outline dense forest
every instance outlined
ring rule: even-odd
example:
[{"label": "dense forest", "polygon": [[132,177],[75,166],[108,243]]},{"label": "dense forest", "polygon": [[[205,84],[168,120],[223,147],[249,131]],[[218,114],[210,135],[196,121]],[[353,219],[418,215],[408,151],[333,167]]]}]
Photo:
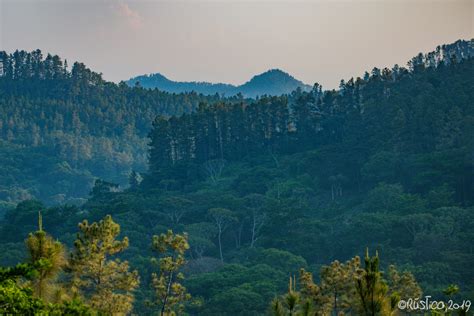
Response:
[{"label": "dense forest", "polygon": [[[27,199],[8,210],[0,224],[1,265],[0,284],[9,306],[71,313],[118,312],[205,315],[327,315],[331,314],[388,315],[396,310],[396,301],[425,294],[437,299],[473,300],[474,224],[474,81],[474,49],[472,39],[438,47],[434,52],[414,56],[406,68],[396,65],[391,69],[375,69],[359,78],[342,81],[338,90],[324,90],[317,83],[310,92],[296,90],[290,94],[256,99],[205,97],[193,94],[172,95],[158,91],[107,83],[79,64],[55,83],[64,90],[34,89],[20,92],[24,87],[51,83],[45,79],[24,79],[30,83],[22,85],[16,74],[4,66],[1,97],[9,113],[26,109],[33,115],[22,126],[38,125],[44,136],[54,129],[54,114],[64,107],[73,127],[75,104],[92,111],[82,119],[79,131],[65,129],[64,135],[115,139],[123,146],[132,141],[123,130],[129,120],[150,119],[150,123],[134,121],[144,145],[149,144],[148,169],[129,173],[129,185],[125,190],[112,180],[96,179],[88,200],[80,206],[69,204],[48,206],[39,201]],[[16,125],[2,119],[3,160],[23,154],[31,169],[44,168],[30,137],[7,138],[18,131]],[[156,117],[132,112],[157,107],[154,97],[176,101],[191,100],[188,108]],[[37,238],[56,251],[36,256]],[[38,141],[47,158],[54,141],[46,137]],[[22,293],[23,305],[8,300],[8,293]],[[57,287],[56,295],[40,291],[49,282]],[[92,76],[84,82],[85,74],[74,80],[77,66]],[[96,160],[112,168],[113,162],[97,155]],[[105,271],[97,272],[96,262],[107,262]],[[104,272],[107,282],[90,283]],[[22,160],[17,159],[18,169],[24,168]],[[72,153],[65,153],[65,160],[74,158]],[[78,80],[80,94],[73,92]],[[62,99],[49,95],[62,93]],[[73,159],[67,168],[75,169]],[[8,169],[1,176],[8,180]],[[27,101],[46,99],[45,103]],[[82,153],[76,162],[82,164]]]},{"label": "dense forest", "polygon": [[156,115],[179,115],[195,110],[201,102],[211,104],[221,99],[218,95],[205,96],[194,93],[171,94],[156,90],[146,90],[138,87],[130,88],[125,83],[117,84],[104,81],[100,75],[86,68],[84,64],[75,63],[69,71],[67,62],[49,54],[45,58],[40,50],[31,52],[17,51],[12,54],[0,53],[0,199],[10,205],[27,198],[38,198],[49,204],[60,203],[79,203],[84,201],[97,177],[125,185],[132,170],[145,171],[147,162],[147,134]]}]

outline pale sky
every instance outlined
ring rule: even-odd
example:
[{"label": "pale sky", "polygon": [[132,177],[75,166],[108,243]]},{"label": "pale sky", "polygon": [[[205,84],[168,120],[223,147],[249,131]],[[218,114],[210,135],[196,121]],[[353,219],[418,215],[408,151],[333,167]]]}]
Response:
[{"label": "pale sky", "polygon": [[190,0],[34,0],[0,0],[0,50],[11,52],[17,49],[31,50],[39,48],[45,53],[57,54],[69,61],[82,61],[94,71],[102,72],[105,79],[117,82],[141,74],[159,72],[171,79],[182,81],[203,81],[241,84],[254,75],[272,68],[279,68],[309,84],[319,82],[326,88],[336,88],[340,80],[361,75],[374,67],[390,67],[397,63],[403,66],[416,53],[432,51],[437,45],[474,37],[474,0],[449,0],[439,1],[417,0],[327,1],[217,0],[212,1]]}]

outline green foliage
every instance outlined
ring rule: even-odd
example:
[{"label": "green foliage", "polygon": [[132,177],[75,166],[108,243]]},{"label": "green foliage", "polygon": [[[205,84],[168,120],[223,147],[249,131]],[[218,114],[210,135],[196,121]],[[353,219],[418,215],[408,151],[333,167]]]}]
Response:
[{"label": "green foliage", "polygon": [[31,284],[35,296],[46,302],[50,302],[54,300],[54,297],[60,289],[56,283],[56,281],[58,274],[62,269],[66,262],[64,249],[62,244],[58,241],[54,241],[52,237],[46,234],[42,227],[41,213],[39,213],[39,228],[35,233],[30,233],[25,242],[29,255],[28,263],[35,268],[37,272],[36,277],[32,279]]},{"label": "green foliage", "polygon": [[26,315],[38,313],[38,314],[46,311],[45,304],[39,299],[34,297],[31,289],[27,288],[22,288],[18,286],[14,280],[7,280],[0,283],[0,312],[3,314],[15,314]]},{"label": "green foliage", "polygon": [[390,300],[390,304],[391,310],[394,310],[401,298],[405,300],[412,298],[422,298],[422,291],[420,287],[416,281],[412,273],[408,271],[398,272],[394,265],[390,265],[388,273],[388,283]]},{"label": "green foliage", "polygon": [[[253,312],[257,315],[265,312],[267,308],[267,302],[273,298],[276,294],[285,289],[285,272],[279,270],[264,264],[258,264],[247,267],[240,264],[226,264],[216,271],[190,276],[187,282],[187,286],[190,292],[195,296],[199,296],[204,298],[204,305],[200,311],[205,314],[220,315],[225,314],[230,315],[237,313]],[[245,310],[239,309],[244,306],[246,306]]]},{"label": "green foliage", "polygon": [[[30,233],[26,242],[27,247],[30,254],[29,262],[15,265],[14,267],[0,268],[0,313],[5,314],[40,315],[38,314],[55,315],[95,315],[96,313],[76,297],[71,300],[66,295],[61,295],[58,283],[55,282],[61,269],[64,260],[63,253],[63,246],[58,242],[54,242],[42,229],[41,215],[39,218],[39,230],[34,233]],[[49,301],[55,300],[55,303],[46,303],[45,298]]]},{"label": "green foliage", "polygon": [[356,293],[353,283],[358,269],[360,265],[360,261],[358,257],[356,257],[351,260],[343,264],[336,260],[328,266],[322,266],[320,274],[321,278],[320,293],[325,299],[319,299],[319,301],[324,301],[326,306],[318,308],[324,310],[333,310],[336,315],[338,315],[339,311],[347,309],[355,299]]},{"label": "green foliage", "polygon": [[148,90],[138,87],[129,87],[124,83],[117,84],[103,80],[100,74],[92,71],[81,63],[74,63],[70,69],[59,56],[45,55],[39,50],[30,52],[18,51],[8,54],[0,50],[0,57],[3,71],[0,77],[0,158],[0,199],[15,203],[28,198],[36,198],[51,203],[75,202],[86,197],[97,177],[127,186],[128,176],[132,170],[145,171],[147,161],[147,136],[156,115],[179,115],[196,110],[201,102],[214,103],[222,98],[218,95],[206,96],[195,93],[172,94],[156,90]]},{"label": "green foliage", "polygon": [[156,298],[156,304],[160,309],[160,315],[175,315],[176,311],[181,312],[185,309],[183,303],[192,297],[186,292],[186,288],[181,283],[185,276],[179,271],[185,263],[185,253],[189,248],[187,234],[181,235],[175,234],[170,230],[165,234],[158,235],[153,236],[152,245],[153,250],[157,252],[161,257],[157,260],[153,258],[154,263],[158,263],[159,269],[159,274],[152,273],[152,283],[155,290]]},{"label": "green foliage", "polygon": [[90,316],[95,315],[98,313],[92,309],[78,298],[75,298],[69,301],[66,301],[61,304],[53,306],[51,313],[61,315],[82,316]]},{"label": "green foliage", "polygon": [[355,312],[359,315],[379,315],[383,316],[393,315],[397,307],[397,304],[401,297],[405,299],[421,297],[421,290],[412,274],[406,270],[400,274],[392,264],[389,269],[389,279],[388,283],[383,277],[383,273],[379,269],[379,262],[378,255],[369,258],[368,251],[364,260],[364,267],[360,267],[360,258],[357,256],[343,264],[336,260],[327,266],[323,266],[320,273],[320,284],[314,283],[312,274],[303,269],[300,270],[299,285],[299,291],[294,277],[290,277],[287,293],[274,299],[270,305],[271,314],[276,316],[283,315],[343,315]]},{"label": "green foliage", "polygon": [[[0,260],[3,265],[14,265],[25,258],[21,243],[28,232],[36,230],[34,219],[40,209],[49,232],[70,247],[74,247],[76,223],[84,219],[94,223],[111,212],[122,230],[133,242],[126,251],[105,255],[116,271],[135,276],[123,263],[128,262],[141,273],[141,283],[133,292],[135,299],[131,313],[152,314],[144,303],[154,297],[151,258],[150,240],[171,228],[178,235],[189,234],[189,251],[184,254],[186,278],[181,283],[195,299],[184,303],[188,312],[207,315],[235,315],[244,308],[247,313],[264,314],[270,301],[285,290],[287,277],[304,267],[300,277],[298,312],[326,314],[335,308],[340,312],[355,311],[354,293],[345,288],[355,265],[345,260],[362,251],[362,245],[381,250],[388,261],[413,273],[395,272],[382,262],[379,269],[390,273],[379,277],[373,265],[366,271],[360,267],[363,293],[375,293],[381,298],[382,282],[388,285],[380,308],[391,309],[399,298],[417,293],[414,277],[426,293],[440,298],[448,284],[456,283],[460,290],[456,295],[466,297],[472,289],[474,255],[470,251],[474,236],[472,140],[474,116],[471,101],[474,97],[471,80],[473,70],[472,47],[462,41],[435,51],[436,62],[414,60],[410,68],[376,69],[366,76],[345,81],[338,90],[323,91],[318,84],[309,92],[298,91],[283,97],[262,97],[257,100],[225,99],[188,94],[174,95],[104,82],[80,65],[75,66],[74,74],[58,80],[0,78],[0,100],[2,108],[0,133],[6,137],[0,148],[0,188],[4,218],[0,223]],[[63,203],[73,196],[85,196],[98,176],[106,180],[97,181],[90,199],[80,206],[47,207],[36,201],[14,202],[36,196]],[[87,263],[97,266],[98,253],[84,251],[95,244],[81,233],[84,239],[80,253],[85,253],[75,277],[91,276]],[[150,171],[145,173],[147,134],[157,113],[166,114],[155,119],[150,134]],[[113,183],[125,184],[132,168],[143,176],[143,182],[131,176],[132,188],[123,190]],[[316,282],[310,273],[336,260]],[[110,225],[111,243],[123,247],[125,241],[116,240],[116,226]],[[379,280],[372,292],[366,284],[365,274]],[[87,303],[94,291],[92,284],[83,294]],[[289,304],[281,302],[273,307],[283,313]],[[27,133],[35,123],[40,133]],[[168,114],[185,112],[184,116],[168,117]],[[455,63],[447,57],[452,54],[459,56]],[[63,187],[68,193],[58,196]]]},{"label": "green foliage", "polygon": [[83,316],[96,315],[96,313],[81,301],[78,299],[74,299],[70,301],[66,301],[59,304],[46,304],[41,299],[34,297],[31,289],[27,287],[20,287],[12,280],[8,280],[0,284],[0,312],[5,315],[60,315]]},{"label": "green foliage", "polygon": [[255,303],[263,301],[263,297],[248,284],[243,284],[243,285],[231,288],[216,294],[208,302],[209,307],[205,311],[206,315],[219,315],[223,312],[229,315],[259,315],[260,305]]},{"label": "green foliage", "polygon": [[217,234],[217,230],[213,224],[206,222],[202,222],[190,224],[185,226],[185,230],[189,235],[189,241],[190,247],[194,254],[190,254],[198,256],[196,257],[202,259],[205,252],[216,247],[212,241],[212,240]]},{"label": "green foliage", "polygon": [[454,284],[450,284],[443,292],[445,295],[450,296],[451,296],[459,292],[459,288],[458,286]]},{"label": "green foliage", "polygon": [[380,183],[373,189],[369,191],[366,202],[366,209],[369,211],[374,211],[387,213],[390,212],[397,212],[397,214],[411,214],[419,212],[425,209],[424,201],[415,195],[404,193],[402,185],[389,185],[384,183]]},{"label": "green foliage", "polygon": [[264,264],[270,267],[288,274],[292,274],[298,272],[300,268],[307,268],[307,262],[303,257],[295,255],[288,251],[272,248],[249,248],[245,249],[242,249],[235,260],[239,261],[238,257],[246,257],[245,263],[248,265]]},{"label": "green foliage", "polygon": [[137,271],[129,272],[129,266],[127,261],[122,261],[117,258],[112,260],[110,257],[124,251],[128,246],[128,238],[126,237],[121,241],[115,239],[120,233],[120,226],[114,222],[110,216],[106,216],[102,221],[89,224],[86,220],[79,224],[79,232],[74,243],[74,250],[71,256],[69,266],[72,276],[72,290],[85,297],[92,307],[100,312],[111,314],[115,313],[124,314],[128,313],[132,308],[132,304],[134,299],[133,290],[139,286],[139,279]]},{"label": "green foliage", "polygon": [[36,276],[37,272],[31,264],[26,263],[22,263],[20,264],[15,265],[17,266],[3,268],[5,267],[0,267],[0,282],[3,282],[9,280],[15,280],[19,278],[19,277],[32,278]]},{"label": "green foliage", "polygon": [[383,280],[381,271],[379,269],[379,259],[378,254],[370,258],[367,250],[364,260],[364,267],[357,270],[355,276],[355,286],[358,298],[356,306],[355,305],[358,314],[367,316],[372,315],[389,315],[390,303],[387,299],[388,287],[385,281]]}]

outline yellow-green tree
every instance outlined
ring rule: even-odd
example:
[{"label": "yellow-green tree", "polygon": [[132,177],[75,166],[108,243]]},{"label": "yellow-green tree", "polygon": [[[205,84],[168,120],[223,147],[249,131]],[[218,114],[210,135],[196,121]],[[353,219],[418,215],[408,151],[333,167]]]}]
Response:
[{"label": "yellow-green tree", "polygon": [[382,273],[379,269],[379,260],[378,253],[374,256],[370,257],[367,249],[364,261],[364,267],[360,268],[356,271],[355,280],[357,295],[357,299],[354,304],[358,315],[372,316],[381,315],[390,315],[390,301],[387,296],[388,290],[388,285],[382,277]]},{"label": "yellow-green tree", "polygon": [[360,267],[360,261],[359,257],[355,257],[343,264],[336,260],[328,266],[323,266],[320,273],[321,279],[321,294],[323,298],[322,303],[332,306],[328,309],[333,311],[335,315],[339,315],[339,312],[349,308],[356,294],[353,282],[356,270]]},{"label": "yellow-green tree", "polygon": [[85,220],[79,224],[79,231],[76,239],[74,243],[74,250],[71,255],[69,266],[72,276],[72,286],[73,290],[84,297],[94,309],[102,313],[115,315],[126,314],[131,311],[134,298],[133,291],[139,286],[139,277],[137,271],[129,271],[129,266],[127,261],[122,261],[116,258],[112,259],[111,257],[125,250],[129,245],[127,236],[120,240],[116,239],[120,232],[120,226],[108,215],[101,221],[90,224]]},{"label": "yellow-green tree", "polygon": [[187,234],[175,234],[169,229],[166,234],[154,235],[152,241],[152,247],[159,255],[158,259],[153,258],[153,262],[159,266],[159,273],[152,273],[152,280],[156,296],[156,304],[160,309],[160,315],[173,315],[184,310],[184,302],[192,297],[187,293],[186,289],[181,283],[185,276],[179,270],[186,262],[185,257],[185,253],[189,248],[188,239]]},{"label": "yellow-green tree", "polygon": [[320,286],[316,284],[313,280],[313,276],[311,272],[309,272],[302,268],[300,272],[299,280],[301,288],[300,292],[303,297],[306,298],[306,303],[311,305],[310,309],[314,311],[313,315],[323,315],[329,313],[330,302],[327,297],[323,296]]},{"label": "yellow-green tree", "polygon": [[[300,276],[300,284],[302,287],[302,291],[297,291],[295,277],[290,276],[288,286],[288,292],[279,298],[274,299],[271,305],[271,313],[275,316],[302,316],[319,315],[317,311],[315,311],[313,302],[311,296],[316,294],[319,291],[312,281],[312,275],[309,279],[305,279],[311,275],[311,273],[306,273],[302,268]],[[310,286],[306,281],[308,281],[313,284]]]},{"label": "yellow-green tree", "polygon": [[64,266],[66,260],[65,259],[64,246],[58,241],[56,241],[43,230],[41,214],[39,212],[39,226],[37,231],[33,233],[30,233],[25,242],[29,256],[28,262],[36,271],[35,276],[31,281],[31,287],[35,296],[47,302],[57,301],[59,299],[55,299],[57,293],[60,292],[60,288],[56,283],[58,275]]},{"label": "yellow-green tree", "polygon": [[364,267],[361,267],[360,258],[357,256],[343,264],[338,261],[334,261],[328,266],[323,266],[320,273],[321,284],[315,284],[312,273],[301,269],[299,280],[300,290],[296,290],[295,281],[290,278],[288,293],[272,301],[271,308],[271,313],[276,316],[283,316],[290,315],[297,316],[310,315],[319,316],[352,314],[370,316],[386,316],[393,315],[400,297],[405,298],[416,298],[421,296],[421,289],[412,274],[406,271],[399,273],[394,266],[390,266],[388,276],[388,282],[383,278],[383,274],[379,269],[379,259],[378,254],[369,258],[368,250],[364,259]]},{"label": "yellow-green tree", "polygon": [[400,299],[406,300],[410,298],[421,298],[422,293],[422,289],[418,284],[413,274],[407,271],[399,272],[394,265],[390,265],[388,271],[389,295],[391,296],[392,304],[394,309]]}]

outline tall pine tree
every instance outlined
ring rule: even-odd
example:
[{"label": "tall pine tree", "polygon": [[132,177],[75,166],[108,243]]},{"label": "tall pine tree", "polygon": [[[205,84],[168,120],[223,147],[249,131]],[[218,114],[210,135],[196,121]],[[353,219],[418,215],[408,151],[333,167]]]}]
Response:
[{"label": "tall pine tree", "polygon": [[127,261],[122,261],[119,259],[112,259],[111,257],[125,250],[128,246],[128,238],[126,237],[122,240],[116,239],[120,232],[120,226],[108,215],[103,220],[89,224],[86,220],[79,224],[79,232],[74,243],[74,249],[70,259],[70,267],[73,277],[72,281],[73,289],[83,295],[93,308],[102,313],[115,315],[126,314],[131,311],[134,298],[133,292],[139,285],[138,271],[129,271],[129,266]]}]

